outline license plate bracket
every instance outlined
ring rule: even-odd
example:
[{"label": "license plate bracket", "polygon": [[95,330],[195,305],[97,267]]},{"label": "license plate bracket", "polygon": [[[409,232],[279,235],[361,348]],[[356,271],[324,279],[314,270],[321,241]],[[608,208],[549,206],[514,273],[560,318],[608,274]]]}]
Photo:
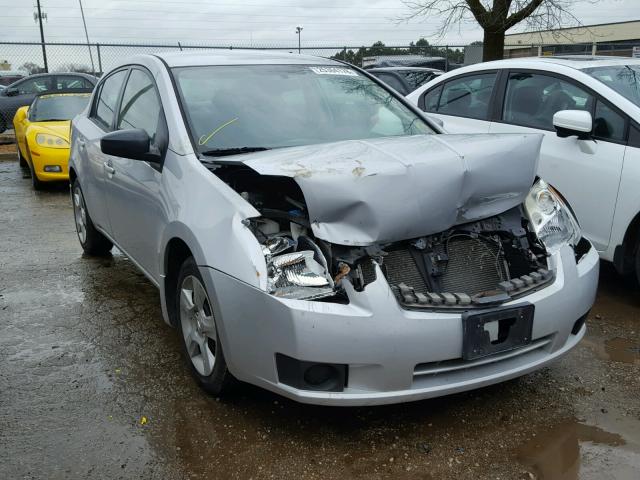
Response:
[{"label": "license plate bracket", "polygon": [[467,312],[462,315],[463,331],[463,347],[462,356],[464,360],[472,360],[507,351],[522,347],[531,343],[531,337],[534,313],[534,304],[526,304],[515,307],[503,308],[477,313]]}]

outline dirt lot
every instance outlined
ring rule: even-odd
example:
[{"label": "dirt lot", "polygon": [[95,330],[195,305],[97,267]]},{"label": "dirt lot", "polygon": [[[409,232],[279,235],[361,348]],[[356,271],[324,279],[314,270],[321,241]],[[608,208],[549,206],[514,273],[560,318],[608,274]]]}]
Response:
[{"label": "dirt lot", "polygon": [[598,300],[589,320],[588,337],[568,356],[550,368],[505,384],[440,399],[387,407],[367,408],[321,408],[297,404],[250,386],[241,386],[227,399],[208,397],[195,386],[180,358],[177,334],[162,322],[157,292],[121,253],[99,260],[84,257],[76,239],[67,188],[35,193],[14,161],[0,162],[0,472],[0,478],[40,479],[183,478],[462,479],[640,479],[640,294],[634,283],[619,279],[608,265],[603,265]]}]

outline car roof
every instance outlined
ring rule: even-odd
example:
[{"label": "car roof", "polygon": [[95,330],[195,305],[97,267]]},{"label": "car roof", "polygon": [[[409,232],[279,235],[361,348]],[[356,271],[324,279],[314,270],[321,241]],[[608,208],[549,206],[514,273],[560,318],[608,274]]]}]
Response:
[{"label": "car roof", "polygon": [[269,64],[301,64],[324,65],[345,65],[339,62],[321,57],[306,55],[285,51],[236,50],[216,49],[217,50],[183,52],[171,52],[159,53],[154,56],[161,58],[169,67],[228,65]]},{"label": "car roof", "polygon": [[539,57],[525,57],[492,61],[473,65],[476,66],[482,66],[483,69],[496,68],[504,68],[520,66],[523,64],[528,64],[532,66],[553,65],[559,65],[580,70],[594,67],[624,65],[640,65],[640,59],[628,57],[600,56],[582,55],[567,55],[563,56]]}]

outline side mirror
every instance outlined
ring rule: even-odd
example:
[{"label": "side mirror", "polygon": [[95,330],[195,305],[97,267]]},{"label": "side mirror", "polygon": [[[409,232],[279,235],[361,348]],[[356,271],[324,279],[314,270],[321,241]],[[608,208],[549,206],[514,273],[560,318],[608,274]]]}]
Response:
[{"label": "side mirror", "polygon": [[136,160],[147,161],[157,163],[161,161],[159,154],[150,152],[150,138],[144,129],[126,129],[112,132],[105,135],[101,140],[100,144],[102,152],[109,155]]},{"label": "side mirror", "polygon": [[19,91],[17,87],[9,87],[4,90],[4,95],[9,96],[17,96],[19,93]]},{"label": "side mirror", "polygon": [[553,124],[556,130],[558,136],[563,138],[571,136],[577,136],[581,141],[593,138],[591,134],[593,127],[592,115],[589,112],[580,110],[562,110],[555,113],[553,117]]},{"label": "side mirror", "polygon": [[23,106],[18,109],[14,117],[14,122],[17,123],[22,122],[27,116],[29,108],[29,106]]}]

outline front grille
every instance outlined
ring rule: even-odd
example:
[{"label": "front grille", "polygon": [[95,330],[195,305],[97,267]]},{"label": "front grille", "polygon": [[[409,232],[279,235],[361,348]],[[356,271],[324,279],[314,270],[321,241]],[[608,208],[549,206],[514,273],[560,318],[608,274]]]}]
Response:
[{"label": "front grille", "polygon": [[403,283],[417,292],[423,293],[430,292],[456,292],[465,293],[471,296],[484,291],[495,290],[500,282],[509,278],[504,257],[504,252],[494,242],[480,238],[463,235],[450,238],[448,242],[438,245],[434,253],[438,255],[446,254],[448,259],[441,262],[439,266],[442,275],[434,276],[428,284],[415,261],[421,261],[423,253],[416,251],[415,260],[409,248],[391,251],[384,258],[384,269],[388,283],[393,286]]},{"label": "front grille", "polygon": [[383,267],[388,283],[393,286],[403,283],[412,288],[416,291],[424,293],[428,290],[424,280],[409,250],[407,249],[390,251],[384,258]]},{"label": "front grille", "polygon": [[452,237],[446,245],[446,251],[448,258],[441,280],[441,291],[448,292],[463,292],[471,295],[490,290],[494,290],[501,281],[509,279],[503,250],[494,242],[480,238],[473,238],[468,236]]}]

